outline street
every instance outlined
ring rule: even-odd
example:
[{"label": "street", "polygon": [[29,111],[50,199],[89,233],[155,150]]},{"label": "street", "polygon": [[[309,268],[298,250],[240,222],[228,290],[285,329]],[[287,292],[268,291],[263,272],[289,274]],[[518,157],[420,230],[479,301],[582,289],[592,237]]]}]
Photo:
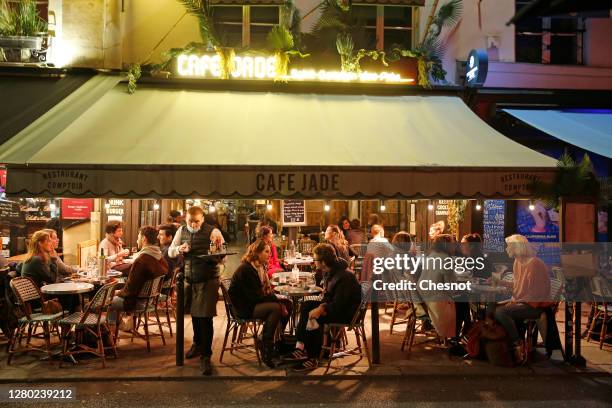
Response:
[{"label": "street", "polygon": [[[311,407],[327,406],[334,407],[414,406],[421,407],[471,407],[475,406],[548,407],[553,406],[610,407],[612,399],[612,377],[605,375],[597,376],[565,375],[561,376],[534,376],[530,377],[506,376],[491,377],[475,376],[442,376],[369,378],[317,381],[303,381],[299,379],[282,381],[252,380],[218,380],[213,378],[205,380],[171,381],[56,383],[38,384],[37,388],[51,388],[72,387],[76,388],[76,401],[72,403],[53,403],[44,405],[50,407],[80,406],[93,408],[102,407],[177,407],[218,406],[246,407],[251,406],[282,407],[290,406]],[[32,384],[11,384],[11,388],[36,387]],[[41,406],[40,402],[29,402],[20,406]]]}]

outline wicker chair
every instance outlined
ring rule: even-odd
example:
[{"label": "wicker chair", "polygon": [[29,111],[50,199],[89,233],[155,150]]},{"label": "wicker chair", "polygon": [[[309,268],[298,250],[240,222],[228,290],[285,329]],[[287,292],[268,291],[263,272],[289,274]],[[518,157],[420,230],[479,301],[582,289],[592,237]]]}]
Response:
[{"label": "wicker chair", "polygon": [[[612,298],[612,294],[606,282],[600,277],[594,277],[592,280],[593,288],[592,292],[594,297],[593,308],[594,308],[591,323],[588,328],[586,340],[587,342],[591,342],[594,333],[599,335],[599,348],[602,350],[607,339],[612,338],[612,334],[607,334],[607,328],[612,320],[612,305],[605,300]],[[595,329],[598,319],[601,323],[601,329],[598,334]]]},{"label": "wicker chair", "polygon": [[[51,356],[51,334],[54,327],[57,328],[56,323],[63,315],[63,311],[53,314],[45,314],[41,312],[33,312],[32,302],[40,302],[41,305],[45,300],[37,285],[30,278],[22,277],[16,277],[10,281],[10,286],[17,300],[17,305],[22,315],[18,322],[17,328],[9,340],[7,351],[8,355],[7,360],[7,365],[10,365],[12,358],[14,354],[29,351],[41,351],[47,354],[50,359]],[[36,347],[31,345],[31,337],[36,334],[36,331],[40,324],[42,327],[45,344],[44,348]],[[27,337],[26,344],[23,348],[21,344],[27,328]]]},{"label": "wicker chair", "polygon": [[[320,357],[322,360],[327,350],[328,354],[328,359],[325,373],[327,373],[335,356],[336,351],[343,351],[343,354],[351,354],[363,356],[364,352],[368,361],[368,365],[371,369],[371,362],[365,330],[364,320],[368,309],[368,302],[370,298],[371,290],[371,282],[361,282],[361,302],[350,323],[329,323],[324,325],[324,331],[323,344]],[[346,350],[346,331],[352,331],[355,333],[357,347],[351,350]],[[339,343],[344,350],[336,350]]]},{"label": "wicker chair", "polygon": [[[111,348],[116,359],[117,355],[118,357],[115,343],[110,335],[111,331],[106,318],[107,313],[112,301],[114,292],[115,284],[107,284],[98,290],[86,308],[84,312],[76,312],[59,320],[58,323],[62,330],[62,354],[71,358],[73,355],[87,353],[97,355],[102,361],[102,367],[105,368],[105,348]],[[97,347],[94,348],[84,343],[87,335],[93,336],[96,340]],[[75,348],[69,350],[69,338],[74,329],[76,341]],[[110,346],[105,347],[102,332],[103,327],[105,329],[109,340],[111,342]],[[59,365],[62,366],[63,358]]]},{"label": "wicker chair", "polygon": [[367,245],[363,244],[354,244],[349,246],[351,250],[355,255],[355,259],[353,263],[353,269],[359,281],[361,277],[361,273],[363,265],[363,260],[367,249]]},{"label": "wicker chair", "polygon": [[173,337],[172,326],[171,314],[174,319],[176,319],[176,301],[175,297],[176,283],[177,276],[180,270],[179,268],[175,268],[172,275],[170,279],[164,280],[162,287],[162,293],[160,294],[159,301],[160,306],[166,316],[166,323],[162,323],[163,326],[167,325],[169,329],[169,333],[171,338]]},{"label": "wicker chair", "polygon": [[[160,276],[156,278],[145,282],[138,295],[138,301],[135,309],[126,313],[132,314],[133,324],[133,328],[129,331],[132,335],[132,342],[134,337],[138,337],[146,341],[147,348],[147,352],[150,352],[150,337],[161,337],[163,345],[166,345],[159,315],[158,303],[164,276]],[[149,328],[149,313],[153,313],[160,333],[150,333]],[[115,342],[118,343],[118,331],[120,319],[118,315],[116,329]],[[141,324],[144,326],[144,334],[139,331]]]},{"label": "wicker chair", "polygon": [[[525,354],[530,360],[536,348],[544,346],[542,345],[538,345],[538,335],[541,334],[543,339],[547,335],[546,330],[546,314],[542,313],[538,319],[527,319],[523,321],[526,326],[525,337]],[[562,280],[555,278],[551,278],[550,281],[551,291],[550,295],[551,301],[558,302],[562,300],[562,294],[564,287],[564,283]],[[554,313],[556,313],[558,307],[558,303],[551,307]]]},{"label": "wicker chair", "polygon": [[[226,313],[227,320],[227,324],[225,332],[224,339],[219,361],[222,362],[225,350],[233,354],[234,350],[249,348],[254,348],[259,365],[261,365],[261,357],[259,353],[258,335],[260,329],[263,325],[260,319],[244,319],[239,317],[232,306],[229,294],[229,290],[231,283],[231,279],[222,279],[221,286]],[[245,344],[244,340],[249,331],[253,341],[253,345]],[[230,333],[232,334],[230,345],[227,345]]]}]

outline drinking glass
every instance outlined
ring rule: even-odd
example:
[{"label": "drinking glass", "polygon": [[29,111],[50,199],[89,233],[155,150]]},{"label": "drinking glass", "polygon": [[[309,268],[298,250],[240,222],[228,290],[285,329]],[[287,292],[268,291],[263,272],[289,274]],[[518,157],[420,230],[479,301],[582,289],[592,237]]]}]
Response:
[{"label": "drinking glass", "polygon": [[137,252],[138,252],[138,248],[135,246],[134,245],[131,249],[131,254],[133,254]]}]

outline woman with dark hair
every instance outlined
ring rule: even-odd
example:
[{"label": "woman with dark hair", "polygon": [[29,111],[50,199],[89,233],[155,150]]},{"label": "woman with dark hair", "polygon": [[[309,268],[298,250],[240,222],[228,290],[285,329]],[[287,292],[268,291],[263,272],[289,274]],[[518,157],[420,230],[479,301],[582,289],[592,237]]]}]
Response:
[{"label": "woman with dark hair", "polygon": [[270,255],[268,263],[266,267],[268,276],[271,278],[274,273],[278,272],[283,271],[282,267],[281,267],[277,248],[274,243],[274,236],[272,228],[268,226],[262,226],[259,230],[258,234],[258,238],[265,242],[270,248]]},{"label": "woman with dark hair", "polygon": [[348,242],[349,233],[351,229],[351,223],[348,217],[346,216],[342,216],[339,221],[338,224],[339,227],[344,236],[344,237]]},{"label": "woman with dark hair", "polygon": [[282,315],[282,308],[273,292],[266,271],[270,255],[270,247],[263,240],[259,239],[249,246],[247,253],[243,256],[241,264],[234,273],[229,290],[229,296],[238,316],[242,318],[256,318],[264,321],[262,352],[263,361],[271,368],[275,367],[272,360],[274,341],[274,335]]},{"label": "woman with dark hair", "polygon": [[362,244],[366,242],[365,235],[364,231],[360,228],[360,221],[357,219],[353,219],[350,223],[350,228],[347,239],[349,245]]}]

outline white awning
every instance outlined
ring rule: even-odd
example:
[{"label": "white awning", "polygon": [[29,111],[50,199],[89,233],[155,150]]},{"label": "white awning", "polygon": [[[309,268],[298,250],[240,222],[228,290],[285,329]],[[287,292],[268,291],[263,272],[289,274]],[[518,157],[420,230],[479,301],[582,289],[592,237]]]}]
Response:
[{"label": "white awning", "polygon": [[606,110],[536,110],[514,109],[503,109],[508,113],[531,126],[568,143],[605,157],[612,158],[612,111]]},{"label": "white awning", "polygon": [[[110,90],[75,119],[64,111],[63,102],[1,147],[0,160],[9,166],[7,193],[14,196],[171,197],[352,197],[522,197],[528,194],[526,186],[535,178],[549,179],[556,161],[510,140],[485,124],[459,98],[440,96],[368,96],[149,89],[140,86],[134,95],[127,94],[123,84]],[[66,102],[79,105],[77,91]]]}]

